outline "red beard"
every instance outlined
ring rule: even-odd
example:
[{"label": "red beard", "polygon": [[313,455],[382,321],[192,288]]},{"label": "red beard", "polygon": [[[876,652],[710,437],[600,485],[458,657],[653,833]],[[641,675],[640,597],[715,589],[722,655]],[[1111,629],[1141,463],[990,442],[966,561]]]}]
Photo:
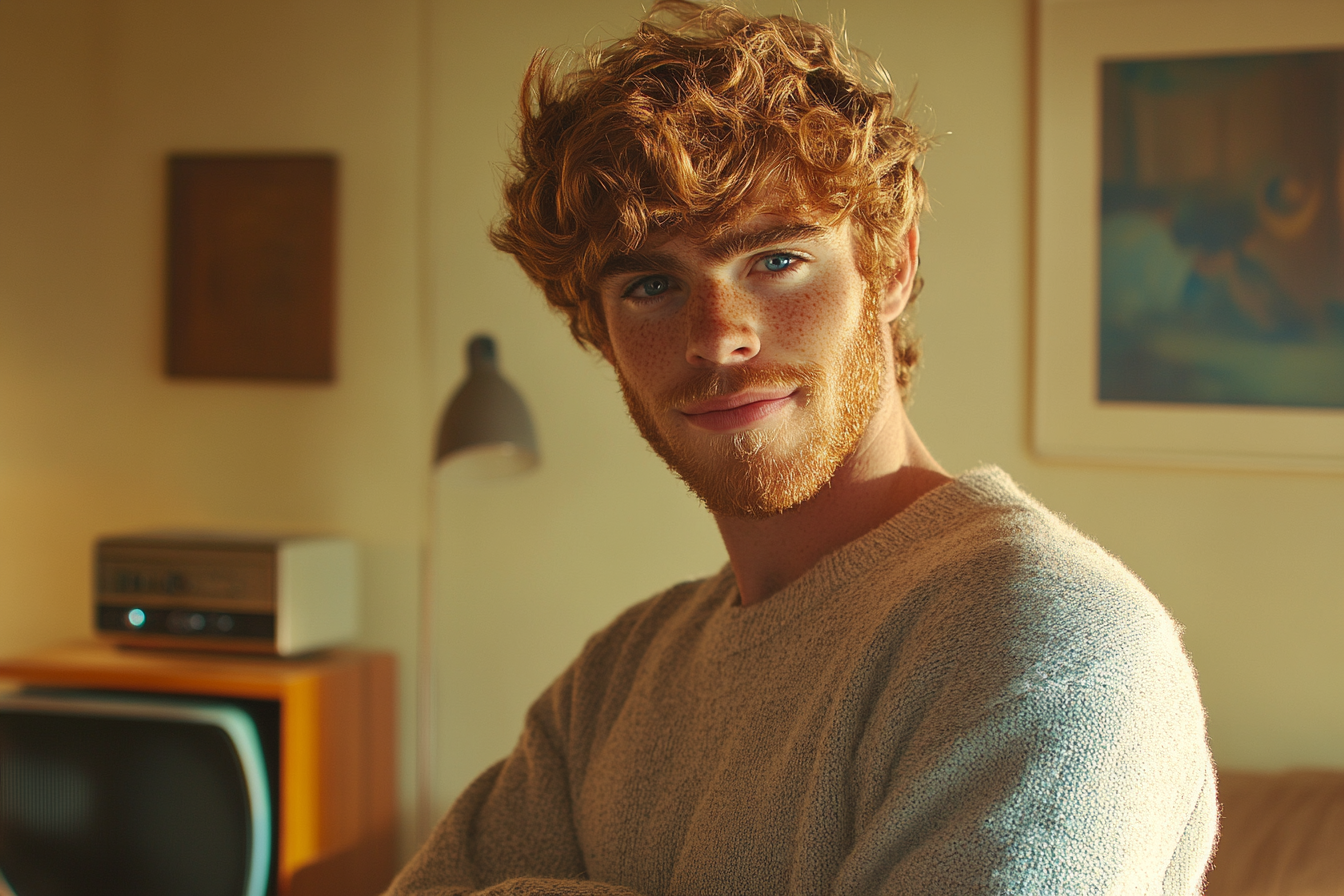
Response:
[{"label": "red beard", "polygon": [[[813,498],[854,450],[880,402],[887,334],[877,316],[875,302],[869,297],[859,327],[829,367],[817,363],[724,367],[705,371],[656,400],[657,413],[636,393],[619,368],[615,368],[630,414],[647,442],[713,513],[737,517],[760,518],[780,513]],[[798,385],[803,401],[787,421],[729,434],[688,437],[682,431],[662,428],[658,421],[682,406],[751,388],[767,388]]]}]

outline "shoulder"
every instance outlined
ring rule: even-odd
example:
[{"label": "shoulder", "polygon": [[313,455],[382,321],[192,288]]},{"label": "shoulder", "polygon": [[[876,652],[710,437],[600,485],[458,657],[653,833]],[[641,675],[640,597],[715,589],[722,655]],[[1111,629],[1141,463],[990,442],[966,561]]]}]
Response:
[{"label": "shoulder", "polygon": [[[1127,863],[1163,868],[1188,827],[1202,838],[1210,831],[1211,768],[1195,674],[1181,643],[1179,628],[1154,595],[1118,560],[1018,489],[1002,472],[992,471],[958,482],[935,517],[946,525],[929,525],[898,568],[914,579],[890,611],[907,619],[881,705],[889,739],[914,748],[901,761],[912,772],[895,783],[922,789],[932,776],[989,789],[995,809],[966,821],[975,833],[1021,857],[1025,871],[1081,880],[1104,865],[1119,874]],[[1057,887],[1022,887],[1026,890],[1063,891]]]},{"label": "shoulder", "polygon": [[1202,720],[1194,674],[1181,642],[1179,627],[1146,586],[1116,558],[1027,495],[1002,470],[980,469],[933,493],[930,506],[911,508],[923,516],[905,523],[919,526],[919,532],[869,584],[898,595],[889,611],[904,616],[908,627],[897,664],[909,668],[931,663],[977,690],[980,702],[1010,699],[1036,690],[1038,697],[1064,689],[1095,702],[1139,693],[1174,702]]},{"label": "shoulder", "polygon": [[1034,642],[1102,654],[1128,643],[1179,650],[1179,630],[1163,606],[1138,577],[1114,556],[1025,493],[1004,472],[991,468],[974,471],[957,481],[959,512],[949,515],[949,524],[922,544],[914,557],[922,587],[930,592],[929,613],[976,618],[988,635],[1010,639],[1015,643]]}]

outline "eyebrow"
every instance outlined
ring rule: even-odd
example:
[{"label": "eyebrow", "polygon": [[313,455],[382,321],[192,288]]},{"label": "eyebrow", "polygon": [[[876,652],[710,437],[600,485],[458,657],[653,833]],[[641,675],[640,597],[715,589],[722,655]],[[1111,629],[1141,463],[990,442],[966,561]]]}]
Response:
[{"label": "eyebrow", "polygon": [[[732,233],[711,241],[701,250],[710,261],[722,261],[732,257],[780,243],[803,239],[814,239],[825,234],[828,228],[812,223],[791,223],[748,232]],[[657,250],[616,254],[603,265],[599,278],[603,279],[617,275],[648,271],[663,271],[676,272],[683,266],[673,254]]]},{"label": "eyebrow", "polygon": [[623,274],[651,271],[677,271],[681,266],[672,254],[656,251],[636,251],[612,256],[603,266],[599,275],[599,280]]},{"label": "eyebrow", "polygon": [[813,223],[790,223],[755,231],[731,233],[710,242],[704,249],[705,255],[711,260],[722,261],[737,255],[764,248],[779,243],[821,237],[827,232],[827,228]]}]

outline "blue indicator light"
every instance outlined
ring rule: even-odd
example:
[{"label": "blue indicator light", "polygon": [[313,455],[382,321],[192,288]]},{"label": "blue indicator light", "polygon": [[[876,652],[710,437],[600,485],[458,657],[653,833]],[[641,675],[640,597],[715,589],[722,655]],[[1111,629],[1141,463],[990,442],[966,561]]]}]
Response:
[{"label": "blue indicator light", "polygon": [[129,625],[134,628],[139,628],[143,626],[146,620],[146,615],[142,609],[134,608],[126,612],[126,620]]}]

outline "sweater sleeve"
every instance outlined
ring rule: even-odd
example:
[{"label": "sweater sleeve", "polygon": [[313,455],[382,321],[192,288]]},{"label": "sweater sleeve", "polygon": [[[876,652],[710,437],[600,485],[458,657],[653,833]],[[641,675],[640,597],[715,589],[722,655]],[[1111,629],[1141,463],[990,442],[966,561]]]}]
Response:
[{"label": "sweater sleeve", "polygon": [[589,880],[575,832],[565,751],[561,748],[573,669],[555,682],[529,710],[520,739],[510,755],[484,772],[462,793],[415,856],[394,881],[385,896],[465,896],[472,893],[493,896],[636,896],[632,890]]},{"label": "sweater sleeve", "polygon": [[834,893],[930,894],[1143,894],[1181,896],[1198,893],[1216,829],[1213,771],[1203,737],[1203,716],[1189,668],[1178,646],[1129,650],[1103,658],[1077,675],[1042,676],[989,705],[955,730],[933,711],[911,738],[913,749],[903,757],[878,805],[865,818],[837,881]]},{"label": "sweater sleeve", "polygon": [[605,628],[592,636],[576,659],[528,709],[521,735],[510,755],[485,771],[465,789],[384,895],[395,896],[641,896],[634,889],[591,879],[576,830],[574,800],[595,734],[594,717],[626,676],[617,672],[631,632],[647,620],[648,610],[663,594],[629,608]]}]

